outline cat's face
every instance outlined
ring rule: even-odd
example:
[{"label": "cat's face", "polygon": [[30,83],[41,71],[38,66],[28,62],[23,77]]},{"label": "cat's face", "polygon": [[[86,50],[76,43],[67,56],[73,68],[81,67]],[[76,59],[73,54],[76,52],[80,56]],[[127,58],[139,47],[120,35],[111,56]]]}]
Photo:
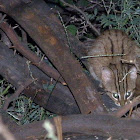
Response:
[{"label": "cat's face", "polygon": [[111,70],[110,68],[106,67],[105,66],[102,70],[102,83],[110,98],[114,101],[116,105],[121,106],[122,106],[128,103],[132,99],[135,88],[137,75],[137,69],[133,66],[129,69],[123,69],[123,74],[121,70],[121,74],[118,70]]}]

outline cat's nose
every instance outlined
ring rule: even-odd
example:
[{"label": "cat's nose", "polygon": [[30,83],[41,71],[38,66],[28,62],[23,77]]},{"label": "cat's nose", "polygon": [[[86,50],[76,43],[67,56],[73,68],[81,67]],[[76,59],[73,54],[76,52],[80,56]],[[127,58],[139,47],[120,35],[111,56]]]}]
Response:
[{"label": "cat's nose", "polygon": [[120,106],[123,106],[127,103],[123,100],[120,101]]}]

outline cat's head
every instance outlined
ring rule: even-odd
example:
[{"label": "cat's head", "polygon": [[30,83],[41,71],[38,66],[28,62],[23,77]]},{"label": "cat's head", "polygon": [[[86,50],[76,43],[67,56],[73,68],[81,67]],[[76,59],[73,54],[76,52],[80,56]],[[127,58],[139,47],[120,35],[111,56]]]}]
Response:
[{"label": "cat's head", "polygon": [[107,67],[104,67],[102,70],[102,83],[110,98],[114,101],[116,105],[121,106],[122,106],[128,103],[132,99],[133,95],[136,85],[137,74],[137,70],[136,67],[132,66],[130,66],[132,67],[126,70],[128,71],[123,70],[123,72],[121,71],[115,70],[115,71]]}]

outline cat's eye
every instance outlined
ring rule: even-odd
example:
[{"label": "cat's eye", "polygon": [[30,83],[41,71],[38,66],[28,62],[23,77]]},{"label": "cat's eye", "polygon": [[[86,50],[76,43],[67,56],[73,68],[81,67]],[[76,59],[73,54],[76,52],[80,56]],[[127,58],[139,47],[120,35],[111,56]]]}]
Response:
[{"label": "cat's eye", "polygon": [[131,91],[127,92],[125,95],[125,99],[127,99],[131,97],[132,93]]},{"label": "cat's eye", "polygon": [[118,93],[114,93],[112,94],[113,98],[116,98],[114,99],[119,100],[119,94]]}]

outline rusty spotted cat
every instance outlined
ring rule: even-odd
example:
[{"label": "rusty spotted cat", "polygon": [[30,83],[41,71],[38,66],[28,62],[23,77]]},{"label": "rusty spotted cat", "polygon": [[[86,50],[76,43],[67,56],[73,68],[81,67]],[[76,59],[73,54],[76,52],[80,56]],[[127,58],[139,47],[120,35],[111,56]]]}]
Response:
[{"label": "rusty spotted cat", "polygon": [[[105,89],[108,96],[114,101],[116,105],[121,106],[125,105],[127,103],[132,99],[135,89],[136,85],[137,73],[137,69],[134,64],[128,62],[135,62],[138,55],[139,49],[135,42],[131,39],[129,38],[127,34],[120,30],[116,30],[112,29],[114,30],[108,30],[104,32],[98,37],[90,48],[88,52],[88,56],[96,56],[100,55],[105,57],[99,57],[89,58],[88,61],[88,65],[90,73],[93,77],[95,79],[99,81],[100,81],[100,85]],[[124,61],[129,63],[124,63],[123,60],[126,60]]]}]

